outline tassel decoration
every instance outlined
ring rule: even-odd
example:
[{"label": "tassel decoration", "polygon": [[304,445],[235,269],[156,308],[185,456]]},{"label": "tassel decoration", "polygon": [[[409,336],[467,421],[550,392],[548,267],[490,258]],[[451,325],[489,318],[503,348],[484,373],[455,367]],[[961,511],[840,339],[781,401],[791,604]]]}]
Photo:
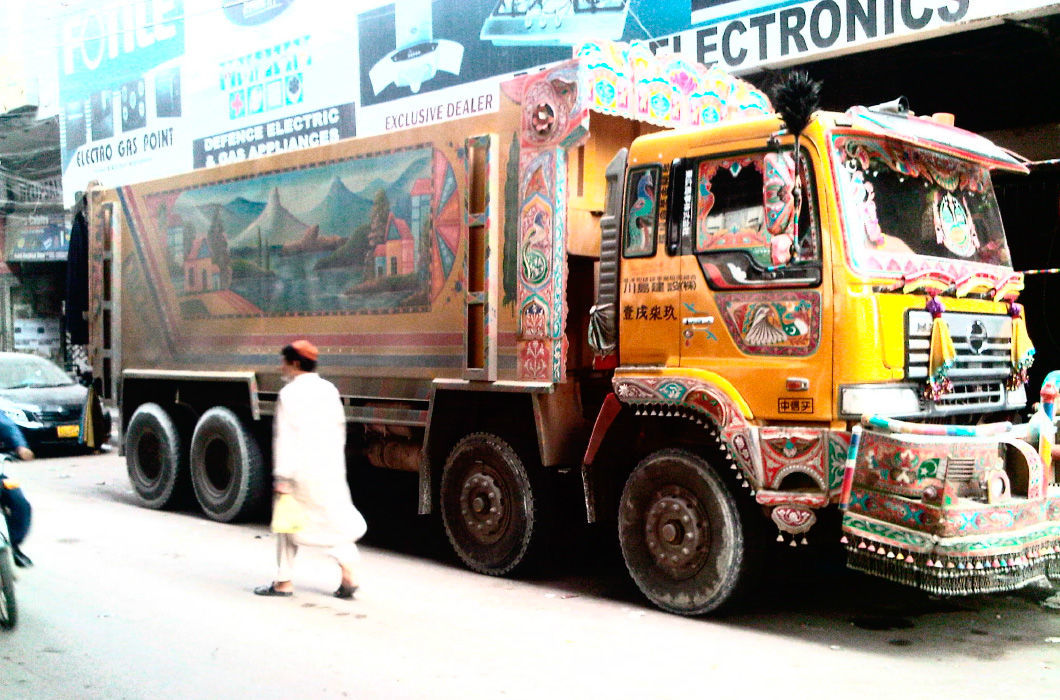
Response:
[{"label": "tassel decoration", "polygon": [[935,294],[931,294],[925,308],[933,316],[930,341],[929,374],[925,390],[925,397],[931,400],[936,401],[953,390],[952,382],[948,376],[956,361],[956,351],[947,325],[942,316],[945,309]]},{"label": "tassel decoration", "polygon": [[1007,389],[1016,390],[1028,382],[1028,371],[1034,360],[1035,349],[1027,332],[1025,319],[1022,305],[1014,302],[1009,303],[1008,313],[1011,318],[1011,344],[1010,348],[1011,372],[1007,382]]}]

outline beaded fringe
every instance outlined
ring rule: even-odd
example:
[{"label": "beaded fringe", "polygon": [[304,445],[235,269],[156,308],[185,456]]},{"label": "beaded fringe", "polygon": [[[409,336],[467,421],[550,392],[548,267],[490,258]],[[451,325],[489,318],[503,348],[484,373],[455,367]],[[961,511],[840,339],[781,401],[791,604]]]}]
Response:
[{"label": "beaded fringe", "polygon": [[950,596],[992,593],[1015,590],[1041,578],[1060,579],[1060,543],[1045,543],[1018,554],[1000,554],[993,556],[955,557],[925,555],[855,537],[845,537],[849,568],[914,587],[932,594]]}]

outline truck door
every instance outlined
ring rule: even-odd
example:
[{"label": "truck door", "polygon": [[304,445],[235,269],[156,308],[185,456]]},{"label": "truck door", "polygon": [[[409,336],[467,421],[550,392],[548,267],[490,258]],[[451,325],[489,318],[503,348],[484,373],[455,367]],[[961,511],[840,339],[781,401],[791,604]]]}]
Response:
[{"label": "truck door", "polygon": [[802,193],[796,230],[793,151],[773,148],[765,151],[686,159],[672,165],[667,245],[680,257],[680,366],[714,371],[730,381],[747,402],[756,418],[768,420],[828,420],[831,414],[831,323],[824,318],[830,311],[830,276],[823,274],[823,256],[812,161],[804,149],[802,161]]},{"label": "truck door", "polygon": [[679,361],[679,290],[675,284],[678,274],[678,261],[659,241],[666,222],[659,218],[660,191],[664,191],[666,169],[658,164],[647,163],[631,167],[626,178],[621,237],[621,287],[619,291],[619,358],[623,366],[648,367],[675,367]]}]

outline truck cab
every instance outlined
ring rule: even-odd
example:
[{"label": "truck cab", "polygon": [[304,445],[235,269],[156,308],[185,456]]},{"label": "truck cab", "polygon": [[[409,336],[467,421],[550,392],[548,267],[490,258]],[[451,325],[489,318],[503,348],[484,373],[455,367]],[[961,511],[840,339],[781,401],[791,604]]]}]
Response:
[{"label": "truck cab", "polygon": [[614,312],[615,342],[596,344],[614,366],[614,401],[602,411],[592,445],[603,449],[600,427],[612,420],[646,446],[616,500],[618,527],[627,563],[643,593],[663,607],[682,613],[713,609],[731,596],[754,554],[748,523],[762,513],[773,521],[780,542],[805,544],[821,510],[835,504],[843,509],[843,534],[852,567],[943,594],[1009,590],[1057,569],[1060,491],[1052,473],[1048,432],[1013,423],[1027,406],[1026,371],[1034,355],[1017,298],[1024,281],[1012,265],[989,173],[994,169],[1027,172],[1020,158],[939,118],[916,117],[899,102],[840,113],[816,112],[803,132],[793,135],[778,116],[642,136],[612,164],[622,201],[604,229],[602,269],[618,268],[614,289],[601,283],[597,317]]}]

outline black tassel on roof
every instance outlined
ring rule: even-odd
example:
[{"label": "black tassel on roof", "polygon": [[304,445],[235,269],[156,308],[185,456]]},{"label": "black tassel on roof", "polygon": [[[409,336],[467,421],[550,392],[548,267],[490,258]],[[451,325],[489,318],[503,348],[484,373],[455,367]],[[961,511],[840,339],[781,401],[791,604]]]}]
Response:
[{"label": "black tassel on roof", "polygon": [[812,114],[818,108],[821,83],[810,78],[809,74],[804,71],[796,70],[788,73],[783,81],[775,87],[773,97],[773,105],[784,121],[787,129],[791,134],[798,136],[805,128],[809,121]]}]

